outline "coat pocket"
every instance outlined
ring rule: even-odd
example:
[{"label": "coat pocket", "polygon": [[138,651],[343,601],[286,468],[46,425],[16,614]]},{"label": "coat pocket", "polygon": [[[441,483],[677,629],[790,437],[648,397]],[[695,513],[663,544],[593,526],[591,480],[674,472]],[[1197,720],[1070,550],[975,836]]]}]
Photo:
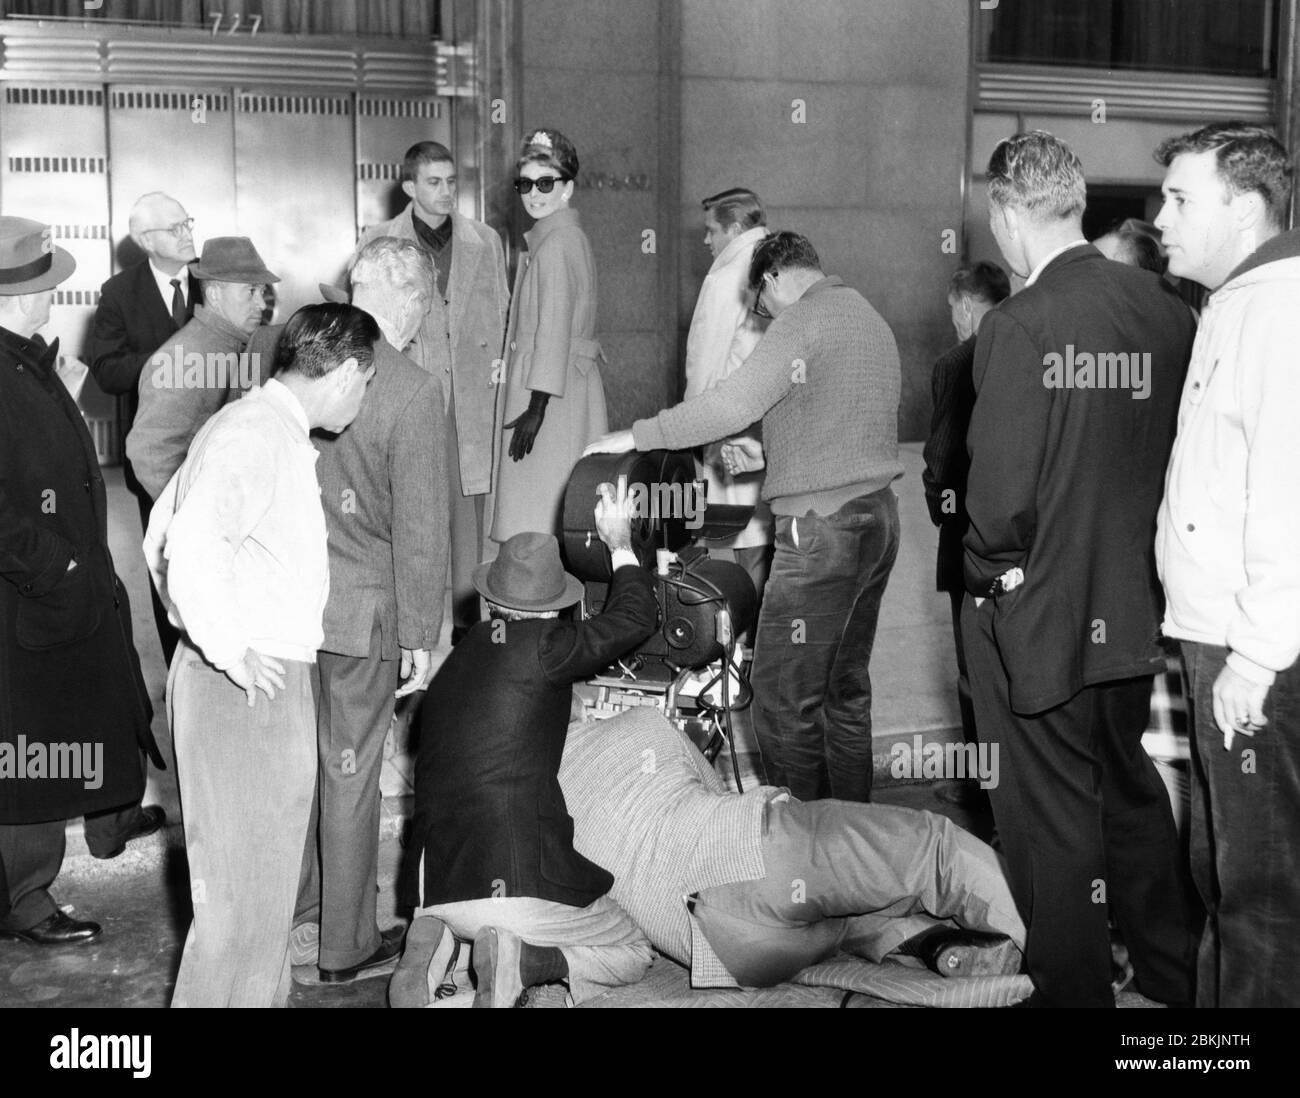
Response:
[{"label": "coat pocket", "polygon": [[93,578],[95,563],[93,558],[65,574],[57,585],[43,596],[19,599],[15,625],[15,636],[20,647],[30,651],[40,651],[61,647],[86,639],[98,629],[104,607],[102,598],[98,597]]},{"label": "coat pocket", "polygon": [[598,369],[598,361],[605,361],[604,351],[598,341],[582,339],[572,339],[570,345],[570,365],[580,376],[585,377]]}]

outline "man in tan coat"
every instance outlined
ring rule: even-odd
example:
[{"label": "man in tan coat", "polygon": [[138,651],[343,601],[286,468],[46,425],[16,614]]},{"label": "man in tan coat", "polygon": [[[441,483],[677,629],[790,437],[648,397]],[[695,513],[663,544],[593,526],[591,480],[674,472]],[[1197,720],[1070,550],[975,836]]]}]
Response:
[{"label": "man in tan coat", "polygon": [[447,418],[453,627],[453,644],[479,617],[479,602],[471,574],[481,559],[485,500],[493,479],[494,413],[501,352],[509,303],[503,248],[496,230],[460,214],[456,208],[456,167],[450,150],[436,141],[423,141],[408,149],[403,163],[402,190],[412,200],[399,216],[365,231],[357,252],[374,238],[389,236],[416,241],[432,257],[437,273],[437,291],[428,314],[408,354],[420,366],[437,377],[442,384]]}]

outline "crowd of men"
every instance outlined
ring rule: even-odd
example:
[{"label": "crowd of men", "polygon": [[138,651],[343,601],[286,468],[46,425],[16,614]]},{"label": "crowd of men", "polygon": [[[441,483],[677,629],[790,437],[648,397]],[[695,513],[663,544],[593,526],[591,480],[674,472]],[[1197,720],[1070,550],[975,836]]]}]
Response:
[{"label": "crowd of men", "polygon": [[[1026,967],[1036,1006],[1113,1004],[1111,922],[1119,929],[1143,995],[1168,1005],[1295,1005],[1300,777],[1295,710],[1300,687],[1300,436],[1288,421],[1300,400],[1294,353],[1300,233],[1286,231],[1294,171],[1284,148],[1264,129],[1229,122],[1167,140],[1160,230],[1171,273],[1213,291],[1199,319],[1156,272],[1109,259],[1083,238],[1085,183],[1079,158],[1050,133],[1023,133],[998,144],[987,170],[992,234],[1020,289],[987,263],[954,282],[951,305],[962,344],[939,363],[925,491],[941,533],[940,586],[952,592],[966,735],[1001,746],[1000,778],[990,791],[1006,878],[988,848],[928,815],[872,806],[871,663],[880,606],[898,551],[900,356],[888,324],[863,296],[826,272],[811,242],[795,232],[769,232],[754,192],[729,191],[704,202],[713,263],[687,347],[692,382],[684,402],[591,444],[589,452],[697,448],[721,491],[761,472],[775,546],[768,575],[761,513],[746,562],[764,590],[753,646],[754,723],[769,784],[735,799],[721,795],[689,743],[642,715],[568,727],[570,686],[635,647],[655,623],[648,581],[630,551],[627,496],[603,485],[594,516],[615,577],[604,612],[584,623],[557,618],[580,597],[548,530],[516,534],[483,563],[483,522],[497,428],[489,384],[509,312],[498,235],[456,211],[452,154],[432,141],[413,146],[403,165],[407,210],[362,238],[351,269],[351,299],[301,308],[282,328],[261,326],[264,287],[277,280],[246,237],[211,237],[196,262],[188,214],[168,195],[145,195],[131,212],[131,234],[147,258],[106,283],[90,344],[95,377],[123,400],[129,483],[139,500],[164,652],[194,905],[175,1005],[284,1005],[293,962],[315,964],[325,984],[386,972],[402,952],[404,928],[377,925],[378,770],[396,698],[423,691],[415,828],[402,891],[416,918],[390,994],[396,1006],[435,1003],[456,941],[473,941],[479,1005],[515,1005],[528,985],[565,979],[575,1000],[641,977],[655,947],[689,966],[699,986],[771,984],[842,948],[876,959],[898,951],[977,975]],[[90,940],[101,928],[58,910],[48,893],[62,858],[62,820],[94,812],[102,857],[162,825],[161,810],[140,805],[145,757],[157,756],[125,598],[107,550],[104,489],[88,436],[37,332],[72,262],[36,222],[0,218],[1,607],[4,740],[55,743],[78,726],[77,696],[95,699],[109,782],[59,782],[0,802],[0,935],[40,946]],[[1206,914],[1199,950],[1168,798],[1142,747],[1162,631],[1181,643],[1193,737],[1191,870]],[[449,562],[457,650],[433,678]],[[89,693],[70,697],[51,681],[72,669]],[[794,879],[810,889],[810,906],[787,904]]]}]

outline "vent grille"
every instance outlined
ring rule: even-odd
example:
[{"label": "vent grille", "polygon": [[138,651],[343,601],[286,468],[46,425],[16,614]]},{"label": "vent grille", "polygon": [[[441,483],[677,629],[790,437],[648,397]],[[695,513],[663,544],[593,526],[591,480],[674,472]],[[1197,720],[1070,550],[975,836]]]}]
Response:
[{"label": "vent grille", "polygon": [[68,306],[97,306],[100,299],[100,292],[93,290],[55,290],[53,304]]},{"label": "vent grille", "polygon": [[238,103],[240,113],[304,114],[311,115],[351,115],[351,104],[347,99],[321,96],[295,96],[240,93]]},{"label": "vent grille", "polygon": [[402,165],[397,163],[360,162],[357,167],[357,178],[362,181],[373,180],[399,180],[401,176]]},{"label": "vent grille", "polygon": [[74,225],[56,224],[52,226],[54,236],[60,239],[89,239],[104,240],[109,239],[109,229],[107,225]]},{"label": "vent grille", "polygon": [[359,116],[441,119],[443,112],[442,101],[430,100],[386,99],[360,98],[357,105]]},{"label": "vent grille", "polygon": [[5,103],[12,105],[103,106],[102,89],[78,88],[5,87]]},{"label": "vent grille", "polygon": [[197,93],[166,91],[128,91],[114,90],[111,94],[111,106],[115,109],[155,110],[189,112],[193,109],[197,100],[201,100],[208,111],[228,111],[230,96],[219,93]]},{"label": "vent grille", "polygon": [[8,162],[10,172],[71,173],[101,174],[105,172],[105,157],[9,157]]}]

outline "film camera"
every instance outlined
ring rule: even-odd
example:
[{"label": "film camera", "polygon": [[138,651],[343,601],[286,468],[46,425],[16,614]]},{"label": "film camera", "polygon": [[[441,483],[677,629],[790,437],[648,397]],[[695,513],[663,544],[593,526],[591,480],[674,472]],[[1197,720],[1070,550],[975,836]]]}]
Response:
[{"label": "film camera", "polygon": [[[603,606],[612,572],[610,552],[596,534],[593,506],[599,484],[625,482],[633,510],[632,547],[640,564],[653,574],[659,614],[655,633],[635,651],[589,684],[595,690],[589,706],[596,716],[608,716],[635,705],[654,705],[686,733],[712,762],[725,742],[731,744],[733,772],[740,782],[730,721],[731,710],[745,707],[751,696],[737,657],[736,638],[755,623],[758,599],[748,572],[733,562],[710,559],[705,550],[691,543],[697,538],[725,538],[745,528],[754,508],[707,504],[704,483],[696,480],[694,460],[688,453],[662,451],[584,457],[577,463],[568,482],[564,499],[562,549],[570,572],[584,582],[587,608]],[[717,673],[692,674],[717,662]]]}]

